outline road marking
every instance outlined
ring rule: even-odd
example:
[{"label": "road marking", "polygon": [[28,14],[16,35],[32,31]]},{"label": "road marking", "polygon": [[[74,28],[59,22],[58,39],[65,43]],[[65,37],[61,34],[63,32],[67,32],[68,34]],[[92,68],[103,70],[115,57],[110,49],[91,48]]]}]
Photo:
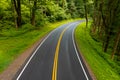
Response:
[{"label": "road marking", "polygon": [[54,61],[53,68],[52,76],[52,80],[56,80],[57,78],[57,71],[58,61],[58,57],[60,45],[62,38],[63,35],[68,28],[69,26],[65,28],[60,35],[57,45],[55,53]]},{"label": "road marking", "polygon": [[[60,35],[58,43],[56,48],[54,62],[53,67],[52,80],[56,80],[57,78],[57,68],[58,64],[57,66],[58,62],[58,57],[59,51],[60,43],[62,39],[62,37],[65,32],[70,26],[70,25],[74,24],[73,23],[71,24],[64,29]],[[58,29],[56,29],[54,30],[50,33],[48,35],[41,43],[34,52],[27,62],[18,76],[16,80],[19,80],[21,76],[25,70],[32,59],[38,50],[43,44],[52,33],[56,30]],[[89,80],[86,73],[81,61],[79,56],[74,42],[73,35],[72,36],[74,46],[77,56],[82,68],[87,80]],[[74,34],[74,29],[73,32]]]},{"label": "road marking", "polygon": [[30,62],[38,50],[46,40],[56,29],[57,31],[57,28],[50,33],[48,35],[40,44],[34,52],[27,62],[18,76],[16,80],[19,80],[21,76]]},{"label": "road marking", "polygon": [[75,28],[74,28],[72,33],[72,37],[73,43],[77,57],[81,66],[85,76],[87,80],[89,80],[89,79],[84,68],[80,58],[77,50],[75,45],[74,36],[74,32]]}]

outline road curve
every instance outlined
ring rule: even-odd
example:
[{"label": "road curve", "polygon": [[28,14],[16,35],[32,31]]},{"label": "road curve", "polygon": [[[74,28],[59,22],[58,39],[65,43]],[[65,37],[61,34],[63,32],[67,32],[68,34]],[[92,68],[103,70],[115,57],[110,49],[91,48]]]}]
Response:
[{"label": "road curve", "polygon": [[17,76],[15,80],[92,80],[92,79],[89,74],[84,64],[80,58],[80,56],[78,52],[77,51],[74,41],[74,30],[78,24],[82,22],[83,21],[75,21],[77,22],[72,22],[61,26],[58,28],[54,30],[45,38],[32,55],[27,62],[23,68]]}]

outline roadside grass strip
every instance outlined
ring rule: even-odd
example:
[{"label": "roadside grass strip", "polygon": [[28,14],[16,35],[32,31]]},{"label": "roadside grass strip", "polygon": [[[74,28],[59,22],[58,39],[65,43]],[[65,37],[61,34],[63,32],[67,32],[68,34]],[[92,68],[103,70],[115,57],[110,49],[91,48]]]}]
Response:
[{"label": "roadside grass strip", "polygon": [[109,57],[110,55],[106,53],[103,52],[101,48],[102,48],[102,46],[100,42],[97,42],[94,40],[93,39],[90,35],[90,30],[89,28],[91,23],[89,21],[88,29],[84,29],[86,28],[85,26],[85,22],[81,23],[76,29],[75,32],[75,38],[77,42],[78,46],[78,47],[80,50],[81,54],[82,54],[89,65],[95,76],[96,76],[97,80],[120,80],[120,74],[117,73],[115,69],[110,66],[113,65],[115,65],[114,61],[111,65],[110,65],[106,59],[105,58],[109,59]]},{"label": "roadside grass strip", "polygon": [[37,41],[44,36],[54,29],[58,27],[63,24],[74,21],[76,20],[63,20],[65,21],[61,21],[54,23],[50,23],[43,26],[43,27],[41,26],[37,28],[31,28],[29,31],[29,27],[32,27],[28,25],[27,24],[25,28],[17,30],[13,29],[6,31],[4,31],[0,32],[0,35],[2,34],[2,36],[0,36],[0,68],[0,73],[4,71],[15,59],[27,49],[31,46]]}]

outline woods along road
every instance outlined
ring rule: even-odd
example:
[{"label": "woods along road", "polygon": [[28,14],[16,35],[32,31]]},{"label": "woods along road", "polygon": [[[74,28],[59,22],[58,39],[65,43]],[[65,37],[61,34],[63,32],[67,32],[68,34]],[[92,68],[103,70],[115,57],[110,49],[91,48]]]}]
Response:
[{"label": "woods along road", "polygon": [[77,22],[73,22],[66,24],[65,24],[52,31],[41,43],[28,60],[23,68],[17,76],[15,80],[92,80],[78,52],[76,48],[76,46],[74,40],[74,31],[77,25],[83,21],[75,21]]}]

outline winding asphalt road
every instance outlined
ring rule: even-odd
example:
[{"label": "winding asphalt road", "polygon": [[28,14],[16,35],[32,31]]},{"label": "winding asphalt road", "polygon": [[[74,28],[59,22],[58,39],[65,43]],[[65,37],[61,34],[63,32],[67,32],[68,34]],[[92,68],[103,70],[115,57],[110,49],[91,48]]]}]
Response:
[{"label": "winding asphalt road", "polygon": [[23,68],[20,72],[15,80],[92,80],[78,52],[77,51],[74,40],[74,30],[78,24],[82,22],[83,21],[75,21],[77,22],[72,22],[61,26],[58,28],[54,30],[45,38],[32,55]]}]

